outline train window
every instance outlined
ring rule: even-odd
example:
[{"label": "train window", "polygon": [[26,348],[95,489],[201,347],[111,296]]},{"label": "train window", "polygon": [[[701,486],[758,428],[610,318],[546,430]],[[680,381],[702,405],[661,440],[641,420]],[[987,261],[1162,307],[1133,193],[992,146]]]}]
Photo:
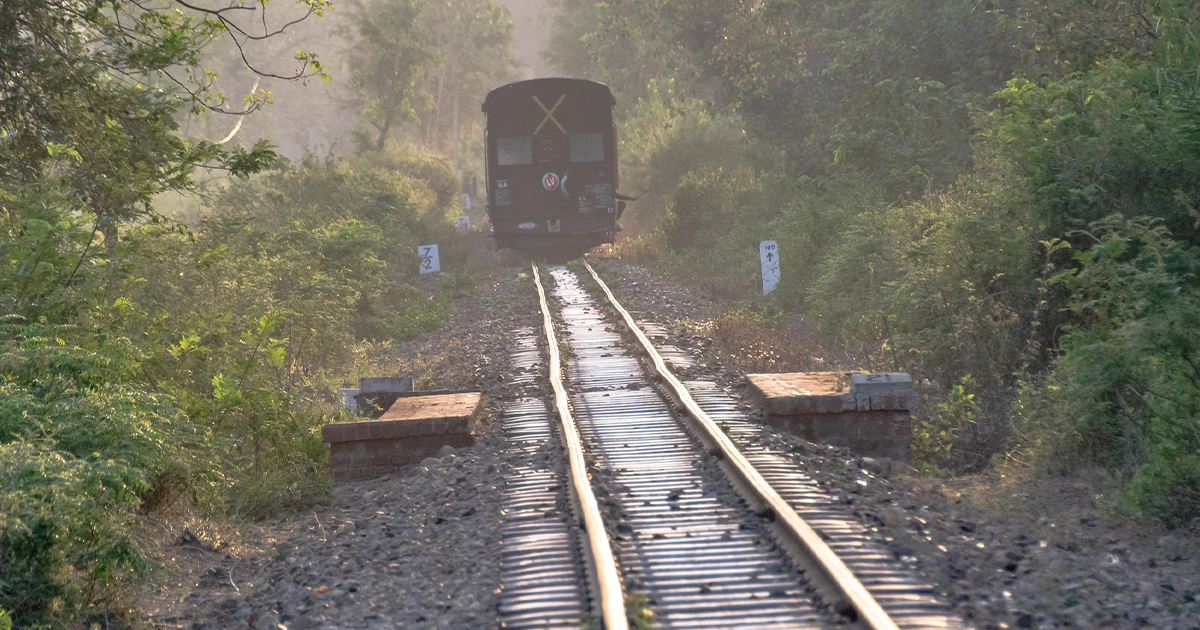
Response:
[{"label": "train window", "polygon": [[585,134],[569,134],[569,153],[571,162],[596,162],[605,160],[603,133],[587,133]]},{"label": "train window", "polygon": [[532,139],[526,135],[521,137],[501,137],[497,139],[497,161],[499,166],[532,164]]}]

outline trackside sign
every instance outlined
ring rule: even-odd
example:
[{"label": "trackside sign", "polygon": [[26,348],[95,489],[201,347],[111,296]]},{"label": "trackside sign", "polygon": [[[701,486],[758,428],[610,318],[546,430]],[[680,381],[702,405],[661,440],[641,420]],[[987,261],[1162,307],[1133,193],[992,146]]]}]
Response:
[{"label": "trackside sign", "polygon": [[431,245],[423,245],[418,247],[418,252],[420,259],[420,274],[436,273],[440,273],[440,262],[437,244]]},{"label": "trackside sign", "polygon": [[764,296],[774,290],[780,279],[780,274],[779,255],[777,243],[772,240],[760,242],[760,257],[763,292]]}]

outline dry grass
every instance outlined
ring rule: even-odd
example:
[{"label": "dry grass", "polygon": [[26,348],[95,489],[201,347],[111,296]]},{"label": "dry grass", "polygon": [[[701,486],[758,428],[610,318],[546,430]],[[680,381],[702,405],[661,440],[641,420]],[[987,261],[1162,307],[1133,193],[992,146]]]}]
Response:
[{"label": "dry grass", "polygon": [[942,479],[915,475],[910,481],[921,491],[940,494],[952,503],[960,502],[972,509],[1011,526],[1026,528],[1034,535],[1052,537],[1064,530],[1070,534],[1077,534],[1080,523],[1098,519],[1107,530],[1125,540],[1140,541],[1165,535],[1168,531],[1159,524],[1149,522],[1130,511],[1121,499],[1123,482],[1102,470],[1094,468],[1080,470],[1070,475],[1048,475],[1034,467],[1009,465],[983,472]]},{"label": "dry grass", "polygon": [[714,319],[695,326],[696,332],[711,339],[722,361],[748,372],[776,372],[829,370],[833,367],[825,362],[816,346],[797,340],[784,329],[768,325],[755,319],[734,314],[724,314]]},{"label": "dry grass", "polygon": [[658,260],[661,249],[661,233],[657,231],[617,238],[616,243],[602,246],[593,251],[592,255],[598,258],[620,258],[638,264],[647,264]]},{"label": "dry grass", "polygon": [[472,356],[472,348],[466,341],[456,338],[440,338],[434,343],[425,343],[413,355],[397,357],[393,370],[399,374],[411,375],[414,380],[414,390],[444,389],[461,389],[469,386],[474,376],[474,363],[466,358]]},{"label": "dry grass", "polygon": [[[136,596],[140,617],[152,619],[163,617],[181,620],[189,614],[188,596],[198,587],[233,594],[253,589],[257,584],[247,581],[249,566],[258,564],[276,540],[264,533],[269,527],[264,524],[238,523],[229,519],[206,517],[181,502],[141,518],[140,538],[146,545],[150,560],[147,579]],[[165,628],[184,626],[155,620],[149,623],[154,627]]]}]

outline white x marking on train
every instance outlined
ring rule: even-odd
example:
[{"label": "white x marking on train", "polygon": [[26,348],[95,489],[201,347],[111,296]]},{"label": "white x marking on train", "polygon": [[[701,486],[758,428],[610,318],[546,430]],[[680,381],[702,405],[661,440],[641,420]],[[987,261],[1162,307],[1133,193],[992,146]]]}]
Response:
[{"label": "white x marking on train", "polygon": [[540,99],[535,94],[532,98],[545,114],[545,116],[532,135],[536,135],[548,121],[552,122],[558,127],[561,132],[566,133],[566,131],[553,115],[565,98],[566,94],[560,96],[552,107],[548,109]]}]

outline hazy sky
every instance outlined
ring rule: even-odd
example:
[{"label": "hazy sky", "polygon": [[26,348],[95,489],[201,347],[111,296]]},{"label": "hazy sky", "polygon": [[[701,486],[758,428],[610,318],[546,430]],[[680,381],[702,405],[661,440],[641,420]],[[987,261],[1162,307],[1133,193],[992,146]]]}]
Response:
[{"label": "hazy sky", "polygon": [[550,20],[548,14],[550,9],[548,0],[497,0],[508,9],[517,28],[512,42],[514,55],[519,64],[518,75],[523,79],[547,76],[548,72],[540,55],[543,44],[548,35]]}]

